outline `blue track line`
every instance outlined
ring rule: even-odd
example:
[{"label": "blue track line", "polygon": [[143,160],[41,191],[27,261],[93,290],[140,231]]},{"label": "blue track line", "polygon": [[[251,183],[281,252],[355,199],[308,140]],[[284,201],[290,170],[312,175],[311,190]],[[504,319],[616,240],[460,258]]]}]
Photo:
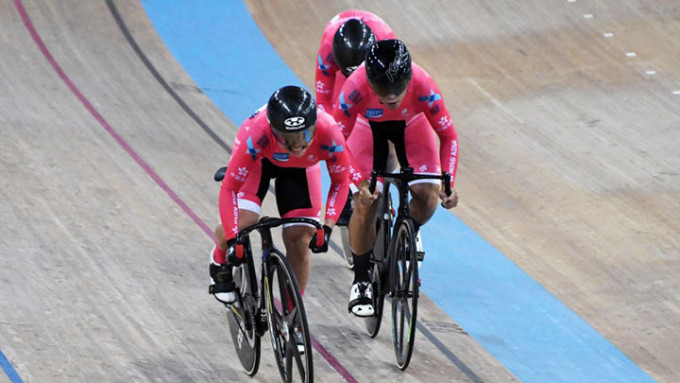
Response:
[{"label": "blue track line", "polygon": [[0,350],[0,365],[12,383],[21,383],[23,382],[9,361],[4,354]]},{"label": "blue track line", "polygon": [[[421,270],[424,292],[516,376],[524,382],[642,382],[653,381],[650,377],[608,341],[480,236],[449,212],[439,210],[422,231],[427,257]],[[243,2],[234,0],[226,1],[211,0],[193,1],[141,0],[146,12],[169,49],[196,83],[231,120],[239,124],[253,111],[266,102],[269,95],[278,87],[290,84],[302,85],[263,36]],[[326,174],[324,181],[326,189],[329,181]]]}]

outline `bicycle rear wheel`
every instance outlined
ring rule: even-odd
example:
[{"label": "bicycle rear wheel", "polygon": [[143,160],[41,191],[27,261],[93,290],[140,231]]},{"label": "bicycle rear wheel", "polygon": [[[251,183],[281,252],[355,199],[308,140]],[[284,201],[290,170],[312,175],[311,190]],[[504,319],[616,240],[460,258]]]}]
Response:
[{"label": "bicycle rear wheel", "polygon": [[364,318],[365,327],[370,337],[375,338],[379,332],[382,320],[385,294],[382,291],[380,267],[375,263],[369,271],[373,290],[373,301],[374,313],[372,316]]},{"label": "bicycle rear wheel", "polygon": [[298,284],[290,265],[281,253],[274,251],[267,256],[268,278],[265,283],[268,320],[272,345],[275,355],[276,363],[283,381],[288,382],[296,381],[313,382],[313,361],[311,339],[304,307]]},{"label": "bicycle rear wheel", "polygon": [[413,224],[410,220],[405,220],[399,225],[391,251],[390,270],[390,277],[392,300],[392,311],[393,341],[398,367],[403,370],[407,368],[410,361],[414,345],[417,315],[417,305],[419,290],[418,267]]},{"label": "bicycle rear wheel", "polygon": [[258,307],[257,300],[253,292],[253,286],[256,286],[255,281],[251,280],[252,275],[248,271],[247,265],[245,264],[233,269],[233,275],[237,288],[238,297],[236,302],[230,305],[226,305],[226,311],[232,340],[241,364],[249,376],[254,376],[257,372],[259,366],[260,354],[260,337],[257,333]]}]

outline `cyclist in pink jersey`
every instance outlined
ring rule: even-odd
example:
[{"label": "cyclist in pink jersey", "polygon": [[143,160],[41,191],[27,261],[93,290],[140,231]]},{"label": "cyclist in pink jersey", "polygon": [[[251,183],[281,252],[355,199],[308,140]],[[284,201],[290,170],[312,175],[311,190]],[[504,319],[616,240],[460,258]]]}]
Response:
[{"label": "cyclist in pink jersey", "polygon": [[337,98],[337,93],[348,75],[362,63],[369,48],[375,41],[396,38],[389,26],[379,17],[371,12],[358,10],[349,10],[340,13],[332,18],[325,28],[322,37],[320,47],[318,52],[315,78],[316,88],[316,100],[319,107],[330,113]]},{"label": "cyclist in pink jersey", "polygon": [[222,224],[215,229],[217,242],[211,253],[210,271],[211,279],[210,291],[222,303],[231,303],[235,301],[234,283],[230,269],[241,262],[237,255],[243,253],[236,248],[235,238],[240,229],[256,223],[271,179],[275,178],[276,200],[281,217],[298,217],[319,218],[322,203],[320,170],[319,161],[325,161],[331,178],[331,185],[326,203],[324,246],[316,247],[316,234],[314,228],[305,224],[283,226],[283,237],[287,255],[302,291],[305,289],[311,267],[309,248],[314,252],[327,252],[329,236],[346,199],[352,173],[360,181],[360,174],[345,147],[345,141],[336,123],[330,115],[317,109],[315,101],[309,92],[297,86],[287,86],[276,91],[264,106],[243,123],[238,132],[232,154],[219,194],[219,210]]},{"label": "cyclist in pink jersey", "polygon": [[[431,77],[420,67],[412,62],[406,46],[400,40],[383,40],[376,43],[370,48],[363,66],[359,67],[346,81],[341,89],[333,114],[348,141],[347,145],[366,179],[373,168],[385,172],[388,155],[388,141],[393,143],[401,167],[412,167],[416,174],[440,174],[443,170],[451,174],[451,185],[453,189],[458,157],[457,134],[442,98],[440,90]],[[370,255],[375,239],[375,222],[380,194],[378,190],[371,195],[365,188],[354,194],[354,211],[349,222],[349,235],[354,263],[355,278],[350,294],[349,310],[357,316],[369,316],[373,314],[371,286],[368,273]],[[451,208],[457,205],[457,195],[454,190],[450,196],[445,195],[439,182],[434,180],[423,180],[410,182],[411,201],[409,206],[416,226],[416,231],[432,217],[440,198],[445,209]],[[440,138],[438,149],[435,134]]]}]

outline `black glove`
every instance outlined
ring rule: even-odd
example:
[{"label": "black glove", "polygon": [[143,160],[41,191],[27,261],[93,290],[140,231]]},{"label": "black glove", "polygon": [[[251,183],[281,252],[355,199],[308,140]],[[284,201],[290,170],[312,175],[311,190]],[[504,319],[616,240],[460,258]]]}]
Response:
[{"label": "black glove", "polygon": [[242,244],[237,244],[235,238],[227,241],[227,246],[228,246],[227,250],[226,259],[228,264],[232,266],[237,266],[243,263],[244,257],[244,249]]},{"label": "black glove", "polygon": [[322,230],[317,230],[310,242],[309,247],[313,253],[319,253],[328,251],[328,244],[332,230],[332,228],[326,225],[323,225],[323,231],[324,235],[323,238],[323,242],[321,246],[317,246],[317,240],[319,233]]}]

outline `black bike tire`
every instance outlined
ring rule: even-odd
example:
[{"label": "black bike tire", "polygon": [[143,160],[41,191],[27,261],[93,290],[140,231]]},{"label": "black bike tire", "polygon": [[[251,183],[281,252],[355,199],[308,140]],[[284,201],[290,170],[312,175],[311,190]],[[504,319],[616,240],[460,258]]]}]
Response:
[{"label": "black bike tire", "polygon": [[[411,220],[405,219],[399,223],[398,229],[395,233],[390,252],[390,284],[392,295],[392,315],[393,343],[398,367],[404,371],[409,365],[415,341],[417,318],[417,307],[419,288],[417,255],[415,244],[415,231]],[[400,259],[397,253],[402,249],[401,244],[406,241],[404,248],[408,247],[408,256]],[[409,291],[400,291],[399,281],[408,281]],[[409,278],[402,278],[399,269],[400,264]],[[410,267],[405,268],[406,263],[404,258],[410,259]],[[408,328],[405,328],[405,320],[408,320]],[[409,309],[408,316],[405,309]],[[410,305],[408,302],[410,296]]]},{"label": "black bike tire", "polygon": [[[390,245],[391,235],[392,216],[391,209],[391,195],[388,191],[385,198],[382,201],[381,213],[379,217],[376,239],[373,251],[373,263],[371,267],[370,274],[373,286],[373,295],[374,315],[364,319],[365,327],[369,336],[373,339],[378,335],[381,325],[383,314],[385,296],[389,290],[389,271],[388,254]],[[389,190],[389,181],[384,184],[385,190]],[[382,241],[382,254],[379,250],[380,241]]]},{"label": "black bike tire", "polygon": [[[261,352],[261,348],[260,337],[257,333],[257,324],[259,312],[257,298],[252,294],[245,296],[241,295],[241,291],[238,291],[239,295],[234,305],[226,305],[226,313],[233,345],[241,363],[247,375],[254,376],[258,371]],[[250,286],[251,291],[257,291],[257,282],[252,280],[252,273],[246,267],[244,279]],[[248,330],[246,325],[244,319],[250,320],[250,329]],[[239,331],[245,338],[245,348],[243,343],[244,338],[239,339]],[[251,263],[249,267],[255,267]]]},{"label": "black bike tire", "polygon": [[343,226],[339,228],[341,235],[341,239],[343,250],[343,255],[347,264],[349,269],[352,270],[354,269],[353,257],[351,253],[351,247],[349,241],[349,230],[348,226]]},{"label": "black bike tire", "polygon": [[372,316],[364,318],[365,327],[369,336],[374,339],[378,335],[381,325],[383,314],[384,300],[385,294],[382,293],[382,287],[380,281],[380,274],[378,264],[372,266],[372,270],[370,272],[371,281],[374,294],[373,304],[374,306],[374,313]]},{"label": "black bike tire", "polygon": [[[301,359],[304,359],[304,382],[313,383],[313,359],[311,338],[303,302],[298,283],[291,267],[285,256],[278,251],[274,251],[267,257],[267,265],[269,272],[270,279],[267,283],[272,283],[275,272],[278,272],[279,290],[284,283],[290,287],[293,293],[291,297],[294,301],[297,311],[298,321],[302,331],[305,351],[303,355],[299,355],[297,349],[297,345],[292,334],[293,329],[289,328],[289,341],[284,346],[286,351],[292,351],[292,354],[282,355],[281,350],[281,345],[277,342],[274,313],[276,312],[276,308],[272,307],[274,300],[273,291],[271,286],[267,286],[264,294],[269,294],[266,298],[267,306],[267,315],[272,346],[275,356],[275,361],[283,381],[288,382],[292,381],[292,358],[295,357],[299,375]],[[284,282],[281,277],[285,278]]]}]

